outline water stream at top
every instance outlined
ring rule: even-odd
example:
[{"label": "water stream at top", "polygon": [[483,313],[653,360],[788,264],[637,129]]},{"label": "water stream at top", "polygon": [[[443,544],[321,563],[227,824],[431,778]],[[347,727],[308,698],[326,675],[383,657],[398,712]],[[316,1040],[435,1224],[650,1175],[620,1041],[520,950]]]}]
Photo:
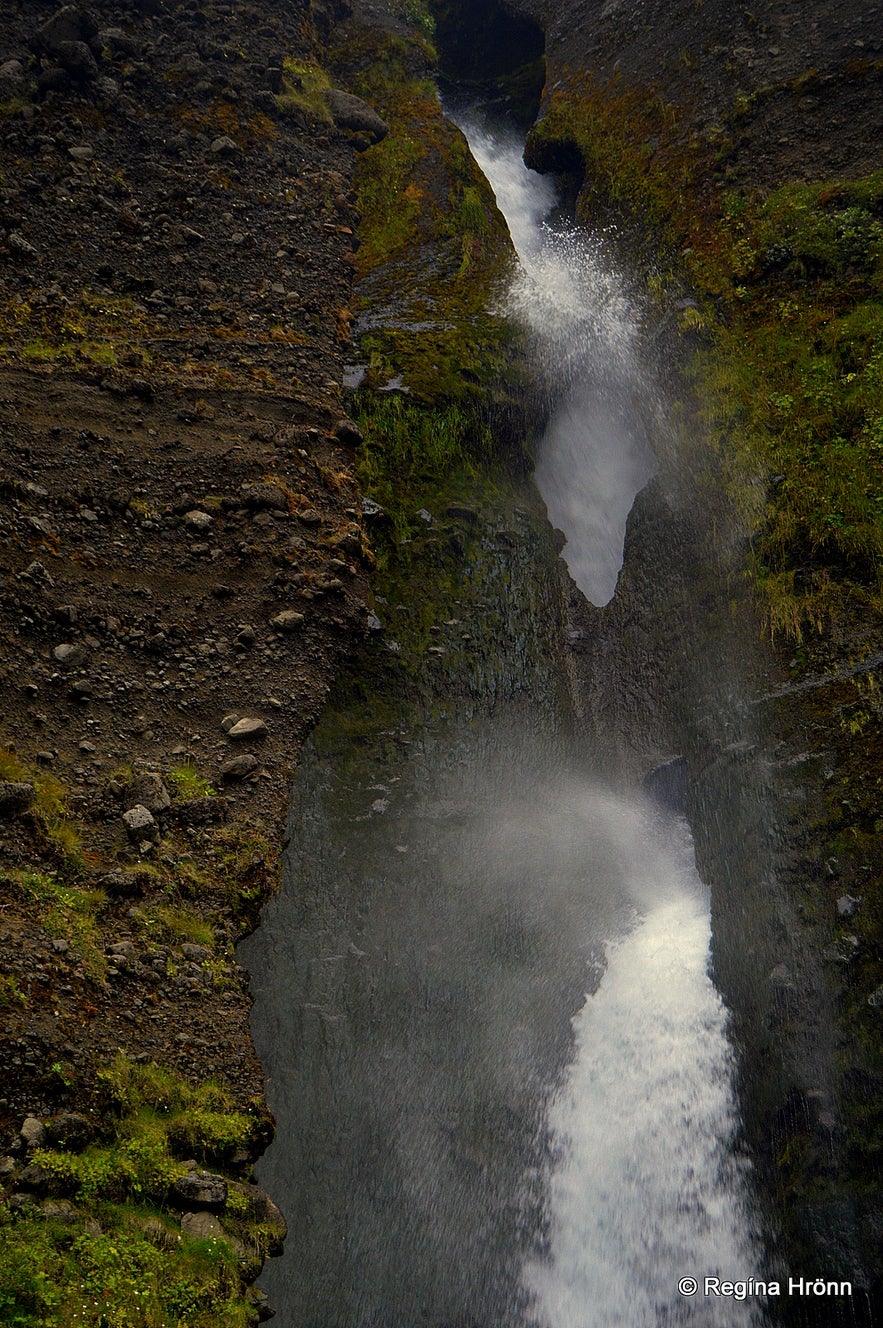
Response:
[{"label": "water stream at top", "polygon": [[[760,1275],[746,1167],[736,1148],[738,1124],[725,1010],[709,976],[709,910],[685,823],[587,774],[584,755],[543,730],[541,707],[495,713],[388,739],[381,750],[311,743],[297,778],[283,888],[242,950],[255,991],[255,1037],[279,1131],[258,1172],[291,1219],[285,1256],[269,1264],[262,1278],[284,1328],[758,1328],[764,1317],[755,1301],[679,1295],[680,1278],[746,1279]],[[519,147],[468,121],[463,127],[508,220],[522,263],[510,295],[511,310],[526,320],[547,370],[555,408],[542,443],[537,477],[577,583],[599,605],[615,590],[628,511],[654,466],[647,436],[653,393],[638,365],[639,312],[599,242],[544,222],[556,200],[550,182],[525,171]]]}]

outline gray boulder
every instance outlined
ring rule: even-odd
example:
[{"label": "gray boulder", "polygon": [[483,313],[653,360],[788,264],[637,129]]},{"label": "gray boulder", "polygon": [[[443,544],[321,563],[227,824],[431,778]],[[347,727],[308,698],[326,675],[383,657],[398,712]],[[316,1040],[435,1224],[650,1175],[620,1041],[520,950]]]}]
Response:
[{"label": "gray boulder", "polygon": [[139,804],[124,813],[122,818],[130,838],[135,843],[147,842],[158,843],[160,839],[159,829],[152,813],[145,807]]},{"label": "gray boulder", "polygon": [[69,4],[63,6],[38,28],[35,37],[35,45],[38,51],[57,58],[64,46],[74,43],[92,43],[98,35],[98,25],[93,14],[77,5]]},{"label": "gray boulder", "polygon": [[367,134],[374,144],[380,142],[389,133],[389,126],[383,119],[367,102],[356,96],[338,89],[331,89],[326,92],[326,101],[335,124],[339,128]]},{"label": "gray boulder", "polygon": [[13,59],[0,63],[0,99],[7,100],[23,94],[27,91],[28,81],[24,66],[20,61]]},{"label": "gray boulder", "polygon": [[81,1152],[92,1139],[92,1126],[83,1115],[73,1112],[66,1112],[52,1119],[46,1124],[46,1134],[51,1144],[70,1152]]},{"label": "gray boulder", "polygon": [[264,721],[255,717],[245,717],[236,722],[228,731],[228,737],[235,741],[242,741],[259,739],[267,736],[268,728]]},{"label": "gray boulder", "polygon": [[20,1132],[20,1136],[25,1145],[29,1149],[41,1147],[45,1141],[46,1131],[42,1121],[35,1117],[31,1116],[24,1119]]},{"label": "gray boulder", "polygon": [[173,1183],[171,1190],[172,1197],[179,1207],[191,1211],[217,1211],[222,1209],[226,1203],[228,1190],[227,1182],[222,1176],[207,1172],[194,1171],[182,1176]]},{"label": "gray boulder", "polygon": [[171,806],[171,798],[169,792],[159,774],[151,772],[137,774],[128,787],[127,802],[130,808],[140,805],[146,808],[154,817],[160,815]]},{"label": "gray boulder", "polygon": [[84,41],[62,42],[55,53],[55,57],[60,65],[73,80],[81,83],[90,82],[98,78],[99,71],[97,63],[88,45]]}]

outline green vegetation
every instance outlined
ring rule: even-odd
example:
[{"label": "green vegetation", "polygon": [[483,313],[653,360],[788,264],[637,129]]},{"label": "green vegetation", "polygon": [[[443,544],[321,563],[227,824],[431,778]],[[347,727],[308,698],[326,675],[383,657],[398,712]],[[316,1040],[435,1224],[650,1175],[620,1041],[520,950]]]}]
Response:
[{"label": "green vegetation", "polygon": [[168,770],[167,777],[172,784],[179,797],[185,800],[196,798],[216,796],[216,790],[200,773],[195,764],[191,762],[185,762]]},{"label": "green vegetation", "polygon": [[83,290],[75,302],[41,302],[15,297],[0,306],[0,358],[16,358],[31,364],[62,362],[110,368],[126,365],[143,369],[151,363],[151,355],[143,343],[159,333],[148,319],[143,308],[130,299]]},{"label": "green vegetation", "polygon": [[42,927],[48,935],[67,940],[89,974],[95,981],[103,981],[106,971],[106,962],[98,918],[107,901],[104,891],[96,889],[89,890],[61,883],[53,874],[29,871],[15,871],[0,870],[0,884],[15,891],[27,903],[36,905]]},{"label": "green vegetation", "polygon": [[503,292],[513,255],[506,228],[489,187],[472,159],[463,135],[444,118],[429,72],[436,53],[416,32],[410,40],[379,32],[362,32],[334,55],[340,77],[383,115],[390,128],[386,138],[360,155],[356,180],[360,215],[358,273],[362,279],[360,312],[372,326],[360,340],[360,351],[369,361],[369,384],[379,387],[399,374],[412,395],[424,401],[476,399],[490,388],[502,395],[511,381],[515,330],[493,312]]},{"label": "green vegetation", "polygon": [[331,124],[332,118],[324,95],[331,85],[327,73],[315,63],[286,58],[283,63],[284,89],[276,98],[277,106],[282,114],[300,114],[313,124]]},{"label": "green vegetation", "polygon": [[423,494],[428,485],[436,487],[444,477],[475,475],[492,464],[496,452],[493,432],[474,407],[453,403],[428,406],[397,394],[370,394],[363,391],[357,400],[357,418],[365,436],[365,443],[359,459],[358,477],[364,492],[382,505],[392,519],[397,542],[411,534],[415,511],[424,504]]},{"label": "green vegetation", "polygon": [[27,999],[20,989],[17,979],[13,975],[0,974],[0,1010],[7,1010],[16,1006],[23,1006],[27,1004]]},{"label": "green vegetation", "polygon": [[809,626],[818,633],[847,606],[883,607],[880,557],[883,552],[883,228],[877,217],[883,209],[883,172],[863,182],[828,185],[787,185],[761,200],[727,197],[719,229],[726,238],[718,256],[703,255],[697,264],[700,275],[714,258],[726,265],[726,319],[712,328],[709,345],[697,357],[695,369],[714,435],[725,437],[737,474],[762,477],[761,498],[751,501],[752,570],[761,593],[770,631],[799,641]]},{"label": "green vegetation", "polygon": [[248,1205],[232,1202],[222,1217],[223,1235],[197,1240],[183,1234],[175,1214],[165,1211],[169,1186],[187,1171],[187,1157],[222,1166],[241,1149],[253,1151],[266,1138],[267,1122],[264,1111],[237,1112],[227,1091],[211,1083],[195,1086],[171,1071],[155,1065],[138,1066],[120,1055],[99,1077],[103,1120],[110,1114],[114,1122],[109,1138],[92,1143],[80,1153],[49,1149],[37,1150],[32,1161],[46,1176],[45,1187],[67,1201],[13,1211],[0,1202],[0,1320],[20,1328],[174,1328],[185,1323],[196,1328],[243,1328],[255,1319],[245,1297],[243,1281],[265,1255],[272,1234],[249,1219]]},{"label": "green vegetation", "polygon": [[639,217],[653,251],[698,242],[714,209],[706,205],[702,182],[712,154],[708,142],[681,135],[678,111],[655,93],[627,85],[617,76],[603,84],[584,74],[566,74],[544,104],[543,116],[529,134],[524,158],[533,168],[582,172],[584,176],[577,207],[578,219],[591,222],[598,212],[609,218],[611,208],[627,219]]}]

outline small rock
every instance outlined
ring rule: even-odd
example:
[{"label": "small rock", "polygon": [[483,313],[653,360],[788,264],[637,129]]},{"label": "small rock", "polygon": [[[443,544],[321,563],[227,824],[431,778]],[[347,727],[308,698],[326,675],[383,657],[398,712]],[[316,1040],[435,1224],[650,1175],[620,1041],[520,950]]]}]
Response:
[{"label": "small rock", "polygon": [[245,753],[235,758],[223,766],[221,770],[221,777],[225,780],[233,782],[242,780],[255,771],[259,765],[258,759],[252,753]]},{"label": "small rock", "polygon": [[289,502],[288,496],[279,485],[269,481],[262,481],[241,486],[243,497],[246,507],[250,510],[266,510],[287,511]]},{"label": "small rock", "polygon": [[257,1186],[239,1182],[231,1182],[230,1190],[244,1207],[243,1215],[247,1221],[258,1224],[273,1235],[268,1251],[271,1256],[276,1256],[282,1253],[284,1240],[287,1233],[287,1224],[281,1211],[272,1199],[264,1190]]},{"label": "small rock", "polygon": [[372,499],[365,497],[362,503],[362,513],[368,519],[380,519],[386,517],[387,513],[381,505]]},{"label": "small rock", "polygon": [[0,99],[9,100],[22,94],[27,90],[27,79],[24,67],[20,60],[10,59],[0,64]]},{"label": "small rock", "polygon": [[380,142],[390,132],[386,122],[368,103],[356,96],[337,89],[329,89],[326,93],[326,101],[336,127],[366,134],[372,143]]},{"label": "small rock", "polygon": [[207,1172],[194,1171],[176,1180],[171,1187],[171,1195],[178,1205],[190,1211],[211,1210],[221,1210],[226,1203],[228,1190],[227,1182],[222,1176]]},{"label": "small rock", "polygon": [[74,4],[66,4],[55,11],[37,30],[35,36],[37,50],[56,56],[65,44],[76,42],[90,42],[95,38],[99,30],[94,15],[88,10]]},{"label": "small rock", "polygon": [[140,805],[146,808],[154,817],[160,815],[171,806],[171,798],[168,790],[159,774],[149,771],[138,774],[129,785],[127,791],[127,803],[130,808]]},{"label": "small rock", "polygon": [[230,158],[240,154],[240,150],[237,144],[228,135],[222,135],[215,138],[211,144],[209,150],[212,155],[223,158]]},{"label": "small rock", "polygon": [[88,145],[78,145],[68,149],[68,155],[75,161],[83,163],[93,160],[94,156],[94,149]]},{"label": "small rock", "polygon": [[358,426],[351,419],[345,418],[338,421],[333,430],[334,436],[342,443],[347,446],[358,447],[364,442],[364,436]]},{"label": "small rock", "polygon": [[9,819],[25,812],[33,805],[35,798],[35,789],[33,784],[21,782],[0,782],[0,819]]},{"label": "small rock", "polygon": [[275,1312],[271,1305],[267,1294],[260,1288],[254,1285],[248,1288],[247,1295],[248,1302],[256,1312],[259,1324],[275,1317]]},{"label": "small rock", "polygon": [[125,898],[138,896],[144,893],[145,883],[145,873],[118,868],[108,872],[99,879],[98,884],[111,896],[117,898]]},{"label": "small rock", "polygon": [[234,712],[227,715],[221,720],[221,726],[225,733],[229,733],[241,717],[239,714]]},{"label": "small rock", "polygon": [[79,1211],[70,1200],[62,1199],[46,1199],[40,1205],[40,1213],[45,1219],[71,1223],[76,1222],[80,1216]]},{"label": "small rock", "polygon": [[74,80],[81,83],[90,82],[98,78],[99,72],[98,66],[94,57],[87,44],[81,41],[60,42],[54,53],[59,64],[66,73]]},{"label": "small rock", "polygon": [[185,1212],[181,1219],[181,1229],[183,1233],[193,1239],[203,1240],[224,1238],[225,1232],[218,1218],[209,1212],[203,1211],[196,1212]]},{"label": "small rock", "polygon": [[84,1116],[75,1112],[66,1112],[50,1120],[46,1126],[46,1133],[50,1142],[55,1146],[70,1152],[81,1152],[92,1139],[92,1127]]},{"label": "small rock", "polygon": [[62,643],[53,649],[53,656],[56,661],[61,664],[68,667],[75,666],[82,658],[83,653],[81,647],[75,644],[69,643]]},{"label": "small rock", "polygon": [[238,741],[263,738],[267,735],[268,729],[266,724],[262,719],[251,717],[242,718],[228,730],[228,737],[233,740]]},{"label": "small rock", "polygon": [[106,948],[108,954],[117,958],[136,959],[138,954],[138,949],[134,942],[129,939],[109,944]]},{"label": "small rock", "polygon": [[212,525],[212,517],[207,513],[197,509],[186,512],[183,518],[184,525],[190,530],[196,533],[206,533]]},{"label": "small rock", "polygon": [[304,614],[293,610],[284,610],[270,620],[273,627],[284,633],[291,633],[297,630],[304,621]]},{"label": "small rock", "polygon": [[837,899],[836,905],[839,916],[845,918],[851,917],[859,907],[861,900],[847,894]]},{"label": "small rock", "polygon": [[334,545],[335,549],[348,557],[358,558],[362,552],[361,536],[354,531],[347,531],[335,540]]},{"label": "small rock", "polygon": [[226,819],[228,808],[227,800],[217,796],[206,796],[190,798],[175,804],[171,813],[178,824],[186,826],[194,826],[220,822]]},{"label": "small rock", "polygon": [[9,234],[7,238],[7,246],[11,254],[23,262],[31,262],[39,257],[38,250],[18,232],[13,230]]},{"label": "small rock", "polygon": [[252,646],[256,640],[256,633],[254,628],[250,626],[243,626],[238,632],[235,639],[236,643],[245,648]]},{"label": "small rock", "polygon": [[49,1188],[51,1183],[51,1175],[46,1169],[34,1163],[30,1163],[16,1176],[16,1184],[24,1189],[39,1193]]},{"label": "small rock", "polygon": [[45,1142],[46,1134],[45,1126],[38,1118],[30,1116],[24,1119],[20,1132],[21,1138],[28,1149],[38,1148]]},{"label": "small rock", "polygon": [[124,813],[122,819],[127,829],[130,839],[134,842],[139,844],[144,841],[155,844],[160,841],[160,832],[153,815],[145,806],[139,804]]},{"label": "small rock", "polygon": [[210,952],[207,947],[193,943],[184,943],[181,947],[181,951],[184,957],[194,962],[201,962],[209,958]]}]

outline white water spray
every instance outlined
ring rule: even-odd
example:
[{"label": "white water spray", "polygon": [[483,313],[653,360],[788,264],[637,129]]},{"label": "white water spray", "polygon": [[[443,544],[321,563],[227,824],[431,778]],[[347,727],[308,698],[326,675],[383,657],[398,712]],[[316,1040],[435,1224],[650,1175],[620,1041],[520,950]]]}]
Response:
[{"label": "white water spray", "polygon": [[525,167],[517,140],[497,140],[470,119],[460,121],[474,155],[491,184],[510,230],[521,265],[509,295],[508,311],[521,320],[533,334],[538,360],[544,367],[556,405],[539,450],[536,479],[552,520],[568,537],[564,555],[574,579],[592,603],[603,605],[613,596],[621,563],[626,521],[636,495],[656,469],[644,422],[651,406],[650,395],[636,356],[640,314],[619,273],[606,261],[602,245],[569,227],[551,225],[546,221],[557,199],[552,182]]},{"label": "white water spray", "polygon": [[571,1075],[553,1107],[551,1125],[560,1155],[551,1188],[550,1258],[535,1261],[526,1274],[541,1322],[553,1328],[642,1328],[686,1324],[706,1328],[746,1328],[763,1322],[758,1302],[703,1296],[685,1298],[677,1290],[682,1277],[736,1281],[760,1278],[756,1242],[748,1205],[745,1163],[733,1152],[737,1121],[732,1081],[733,1061],[722,1003],[707,973],[709,926],[707,896],[695,873],[686,827],[678,822],[664,838],[658,825],[644,842],[644,895],[653,890],[657,899],[626,936],[608,945],[605,977],[575,1021],[577,1053]]}]

